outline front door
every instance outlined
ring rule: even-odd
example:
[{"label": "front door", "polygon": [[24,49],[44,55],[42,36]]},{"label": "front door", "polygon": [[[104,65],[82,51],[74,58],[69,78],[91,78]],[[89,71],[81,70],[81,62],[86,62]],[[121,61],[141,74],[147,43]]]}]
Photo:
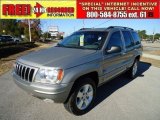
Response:
[{"label": "front door", "polygon": [[[123,71],[124,71],[125,67],[124,66],[125,62],[124,64],[125,60],[124,62],[124,53],[123,55],[124,50],[124,46],[121,35],[120,31],[116,31],[112,33],[110,37],[106,48],[104,53],[103,62],[103,71],[102,69],[103,73],[104,81],[105,82],[111,78],[119,74]],[[112,46],[118,46],[122,49],[118,52],[108,54],[106,51],[106,50],[111,49]]]}]

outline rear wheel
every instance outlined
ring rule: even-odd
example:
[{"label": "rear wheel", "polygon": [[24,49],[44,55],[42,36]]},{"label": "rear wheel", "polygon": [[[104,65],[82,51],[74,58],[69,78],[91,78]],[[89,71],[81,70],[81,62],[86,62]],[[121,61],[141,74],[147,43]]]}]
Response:
[{"label": "rear wheel", "polygon": [[69,100],[65,103],[64,102],[64,107],[70,112],[76,115],[80,115],[84,114],[90,110],[93,105],[94,100],[96,95],[96,87],[95,83],[92,79],[88,78],[82,78],[84,79],[80,79],[75,85],[73,89],[74,89],[70,96]]},{"label": "rear wheel", "polygon": [[136,58],[133,64],[129,70],[128,72],[128,76],[133,79],[134,78],[136,77],[138,69],[138,62],[139,62]]}]

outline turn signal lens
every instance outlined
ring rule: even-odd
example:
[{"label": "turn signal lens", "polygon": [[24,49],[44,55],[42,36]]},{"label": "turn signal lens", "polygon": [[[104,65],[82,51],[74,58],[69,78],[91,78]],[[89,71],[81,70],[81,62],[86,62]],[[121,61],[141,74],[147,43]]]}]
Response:
[{"label": "turn signal lens", "polygon": [[57,80],[60,80],[58,81],[62,80],[64,73],[65,72],[61,69],[59,69],[58,73]]}]

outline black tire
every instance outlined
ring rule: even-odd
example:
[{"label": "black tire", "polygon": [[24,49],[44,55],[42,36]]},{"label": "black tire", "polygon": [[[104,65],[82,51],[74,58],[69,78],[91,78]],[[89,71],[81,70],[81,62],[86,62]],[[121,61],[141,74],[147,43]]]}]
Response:
[{"label": "black tire", "polygon": [[[139,60],[137,59],[136,58],[133,64],[127,72],[128,77],[132,79],[133,79],[137,76],[138,68],[138,64]],[[137,72],[133,72],[135,68],[134,69],[135,65],[137,66],[136,71]]]},{"label": "black tire", "polygon": [[[70,97],[69,97],[68,101],[64,103],[64,106],[66,110],[73,114],[79,116],[77,115],[82,115],[88,112],[93,106],[94,101],[96,96],[96,86],[94,81],[90,78],[82,78],[78,80],[74,85],[71,91]],[[82,110],[78,108],[76,104],[77,96],[79,92],[82,88],[82,87],[86,85],[91,85],[93,89],[93,97],[90,103],[86,108]],[[84,105],[84,100],[83,103]]]}]

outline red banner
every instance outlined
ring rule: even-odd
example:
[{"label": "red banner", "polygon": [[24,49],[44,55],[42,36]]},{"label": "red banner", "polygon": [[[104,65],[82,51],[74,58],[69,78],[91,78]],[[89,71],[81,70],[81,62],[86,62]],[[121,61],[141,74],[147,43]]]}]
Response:
[{"label": "red banner", "polygon": [[110,1],[106,0],[94,0],[96,1],[90,0],[77,0],[77,18],[84,18],[93,19],[91,18],[97,19],[95,18],[102,19],[106,19],[113,18],[118,19],[116,18],[124,19],[122,18],[139,19],[149,19],[160,18],[160,1],[158,0],[154,0],[150,1],[146,0],[131,0],[127,2],[126,0],[114,0]]}]

